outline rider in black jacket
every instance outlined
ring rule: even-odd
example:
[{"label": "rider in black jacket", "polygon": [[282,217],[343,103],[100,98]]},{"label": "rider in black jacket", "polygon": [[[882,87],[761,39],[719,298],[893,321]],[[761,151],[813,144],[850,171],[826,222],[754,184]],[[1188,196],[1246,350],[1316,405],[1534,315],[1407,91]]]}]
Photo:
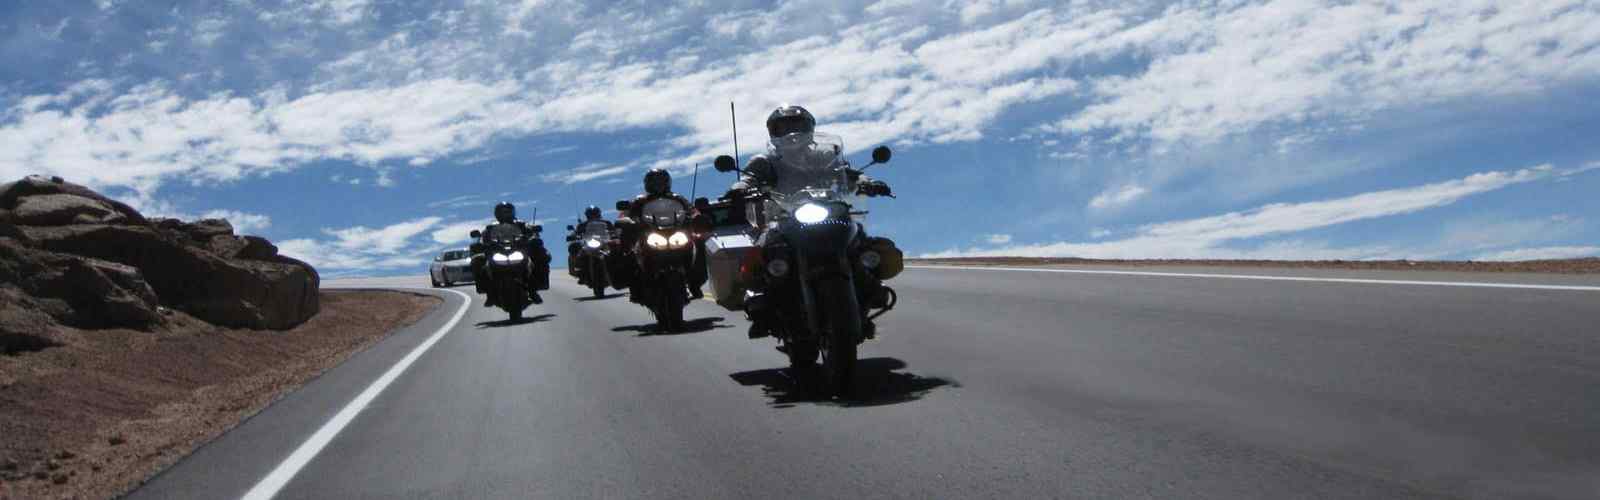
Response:
[{"label": "rider in black jacket", "polygon": [[[656,168],[646,173],[644,180],[645,193],[638,196],[630,203],[619,223],[625,225],[623,245],[632,247],[642,229],[638,224],[644,206],[654,200],[665,198],[674,200],[681,204],[694,221],[701,222],[703,218],[689,200],[672,192],[671,187],[672,182],[670,173],[664,169]],[[691,296],[696,299],[703,298],[703,286],[707,279],[704,242],[696,237],[695,261],[689,266],[688,285]]]},{"label": "rider in black jacket", "polygon": [[575,226],[572,233],[568,236],[569,246],[569,264],[570,274],[578,279],[579,284],[586,284],[588,274],[582,267],[584,261],[581,257],[583,250],[583,239],[586,234],[588,225],[596,222],[604,224],[608,232],[614,227],[613,222],[602,219],[602,211],[598,206],[590,205],[584,210],[584,220]]},{"label": "rider in black jacket", "polygon": [[[476,246],[489,244],[495,226],[512,225],[522,232],[527,240],[526,252],[533,261],[532,278],[528,282],[530,299],[535,304],[541,304],[543,301],[537,290],[547,288],[550,257],[539,236],[539,227],[516,219],[515,206],[509,202],[501,202],[494,206],[494,213],[497,223],[486,226]],[[484,270],[484,263],[482,258],[474,258],[472,265],[475,281],[479,284],[478,291],[487,295],[484,307],[493,307],[497,305],[496,287],[486,286],[487,274]]]}]

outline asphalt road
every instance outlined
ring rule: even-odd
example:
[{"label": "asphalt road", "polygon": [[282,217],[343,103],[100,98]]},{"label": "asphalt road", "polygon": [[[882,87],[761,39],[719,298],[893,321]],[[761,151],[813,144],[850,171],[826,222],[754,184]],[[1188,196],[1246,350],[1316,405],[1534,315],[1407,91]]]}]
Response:
[{"label": "asphalt road", "polygon": [[[226,498],[249,491],[382,375],[422,345],[431,345],[342,428],[283,482],[277,498],[729,498],[1435,498],[1600,498],[1600,291],[1519,289],[980,270],[911,269],[896,280],[901,306],[880,320],[880,339],[862,347],[861,398],[842,402],[811,398],[793,378],[771,339],[747,340],[745,319],[706,301],[693,304],[686,316],[700,327],[690,334],[652,335],[648,313],[621,296],[596,301],[562,275],[526,324],[507,324],[503,313],[474,302],[453,330],[431,338],[463,301],[452,293],[440,311],[324,375],[188,458],[131,495],[136,498]],[[1496,281],[1499,275],[1331,274],[1336,277]],[[408,280],[344,281],[341,286],[427,285],[421,276]]]}]

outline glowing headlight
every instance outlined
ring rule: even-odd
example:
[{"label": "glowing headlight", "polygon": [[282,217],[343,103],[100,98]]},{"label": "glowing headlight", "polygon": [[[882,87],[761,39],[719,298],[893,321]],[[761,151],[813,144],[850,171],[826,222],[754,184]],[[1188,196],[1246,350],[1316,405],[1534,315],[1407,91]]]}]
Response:
[{"label": "glowing headlight", "polygon": [[588,239],[585,244],[589,248],[598,248],[602,245],[598,239]]},{"label": "glowing headlight", "polygon": [[828,209],[820,205],[813,203],[807,203],[794,211],[794,217],[798,222],[806,224],[812,224],[820,222],[827,218],[829,213]]},{"label": "glowing headlight", "polygon": [[509,254],[501,254],[497,253],[492,255],[492,259],[495,263],[506,264],[513,264],[522,262],[526,257],[519,251],[514,251]]},{"label": "glowing headlight", "polygon": [[686,246],[689,242],[689,238],[685,233],[680,231],[672,234],[668,240],[670,247],[675,248],[680,248]]},{"label": "glowing headlight", "polygon": [[646,242],[651,248],[660,249],[667,247],[669,243],[667,238],[655,233],[650,233],[647,238]]},{"label": "glowing headlight", "polygon": [[771,275],[775,277],[784,277],[789,271],[790,265],[786,260],[780,259],[774,259],[766,263],[766,271]]},{"label": "glowing headlight", "polygon": [[881,263],[882,256],[878,252],[869,250],[861,253],[860,260],[863,266],[869,269],[876,269]]}]

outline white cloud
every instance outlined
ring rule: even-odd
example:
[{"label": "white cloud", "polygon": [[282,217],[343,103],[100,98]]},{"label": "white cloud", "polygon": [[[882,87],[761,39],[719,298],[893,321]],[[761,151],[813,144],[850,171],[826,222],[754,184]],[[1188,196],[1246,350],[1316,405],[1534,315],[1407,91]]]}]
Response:
[{"label": "white cloud", "polygon": [[[440,217],[425,217],[376,228],[361,226],[338,229],[322,229],[323,239],[300,238],[277,242],[281,254],[303,260],[319,268],[354,270],[365,269],[386,269],[415,266],[428,260],[422,256],[436,249],[432,236],[441,221]],[[429,232],[429,241],[416,241],[417,237]]]},{"label": "white cloud", "polygon": [[196,43],[205,46],[209,46],[215,43],[219,39],[226,34],[226,30],[228,23],[227,19],[216,17],[202,19],[194,25],[194,34],[192,38]]},{"label": "white cloud", "polygon": [[1128,204],[1140,198],[1149,192],[1146,188],[1130,184],[1117,189],[1108,190],[1092,198],[1087,207],[1091,209],[1101,210]]},{"label": "white cloud", "polygon": [[462,222],[456,222],[444,225],[433,231],[430,236],[435,243],[448,245],[453,244],[462,246],[470,241],[469,232],[473,230],[481,229],[487,225],[488,221],[464,221]]},{"label": "white cloud", "polygon": [[235,234],[242,235],[250,234],[255,235],[271,226],[271,218],[266,215],[250,213],[226,209],[214,209],[201,214],[199,218],[204,219],[227,219],[234,228]]},{"label": "white cloud", "polygon": [[1062,120],[1058,129],[1067,133],[1100,131],[1147,136],[1159,141],[1208,141],[1273,123],[1301,123],[1312,119],[1359,120],[1378,110],[1418,106],[1467,97],[1502,96],[1543,90],[1600,75],[1600,33],[1588,27],[1600,24],[1600,13],[1589,0],[1415,0],[1406,2],[1273,0],[1249,2],[1200,2],[1175,5],[1150,20],[1113,30],[1102,43],[1127,43],[1133,53],[1149,53],[1148,68],[1133,75],[1097,78],[1093,86],[1094,103]]},{"label": "white cloud", "polygon": [[1554,246],[1548,247],[1521,248],[1494,252],[1483,254],[1475,258],[1475,260],[1492,261],[1516,261],[1562,259],[1590,257],[1600,257],[1600,246]]},{"label": "white cloud", "polygon": [[1010,243],[1013,238],[1011,234],[991,234],[984,237],[985,241],[990,244],[999,245]]},{"label": "white cloud", "polygon": [[589,164],[566,171],[544,174],[539,177],[542,182],[552,183],[573,184],[586,181],[619,175],[635,168],[629,165]]},{"label": "white cloud", "polygon": [[1253,250],[1224,247],[1230,241],[1287,234],[1356,221],[1404,214],[1451,204],[1465,197],[1537,180],[1569,175],[1575,171],[1559,171],[1547,165],[1514,171],[1498,171],[1475,174],[1463,178],[1415,187],[1372,192],[1337,199],[1291,204],[1284,203],[1272,204],[1250,210],[1200,218],[1151,224],[1138,228],[1135,235],[1122,239],[1091,243],[1071,242],[947,251],[926,255],[930,257],[968,256],[1031,256],[1105,258],[1233,258],[1352,259],[1389,258],[1401,254],[1387,246],[1332,248],[1319,243],[1298,241],[1269,242]]}]

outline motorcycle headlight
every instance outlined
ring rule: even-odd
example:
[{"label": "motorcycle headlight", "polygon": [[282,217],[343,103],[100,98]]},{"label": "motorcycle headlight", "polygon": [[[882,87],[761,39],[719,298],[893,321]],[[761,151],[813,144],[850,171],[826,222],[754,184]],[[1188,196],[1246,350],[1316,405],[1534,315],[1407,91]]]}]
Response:
[{"label": "motorcycle headlight", "polygon": [[829,213],[828,209],[819,204],[811,203],[807,203],[794,211],[794,217],[798,222],[806,224],[812,224],[820,222],[826,219]]},{"label": "motorcycle headlight", "polygon": [[668,238],[656,233],[650,233],[646,240],[647,243],[651,248],[658,249],[666,248],[669,244]]},{"label": "motorcycle headlight", "polygon": [[876,269],[881,263],[882,256],[876,251],[867,250],[861,253],[860,257],[860,261],[865,268],[872,269]]},{"label": "motorcycle headlight", "polygon": [[601,242],[597,239],[588,239],[585,244],[588,248],[598,248],[601,246]]},{"label": "motorcycle headlight", "polygon": [[506,256],[505,262],[512,263],[516,263],[521,262],[525,259],[525,255],[519,251],[513,251],[512,253]]},{"label": "motorcycle headlight", "polygon": [[689,243],[689,239],[685,232],[680,231],[672,234],[668,240],[669,246],[672,248],[681,248],[685,246]]},{"label": "motorcycle headlight", "polygon": [[771,275],[775,277],[783,277],[790,271],[790,265],[786,260],[780,259],[774,259],[766,262],[766,271]]}]

